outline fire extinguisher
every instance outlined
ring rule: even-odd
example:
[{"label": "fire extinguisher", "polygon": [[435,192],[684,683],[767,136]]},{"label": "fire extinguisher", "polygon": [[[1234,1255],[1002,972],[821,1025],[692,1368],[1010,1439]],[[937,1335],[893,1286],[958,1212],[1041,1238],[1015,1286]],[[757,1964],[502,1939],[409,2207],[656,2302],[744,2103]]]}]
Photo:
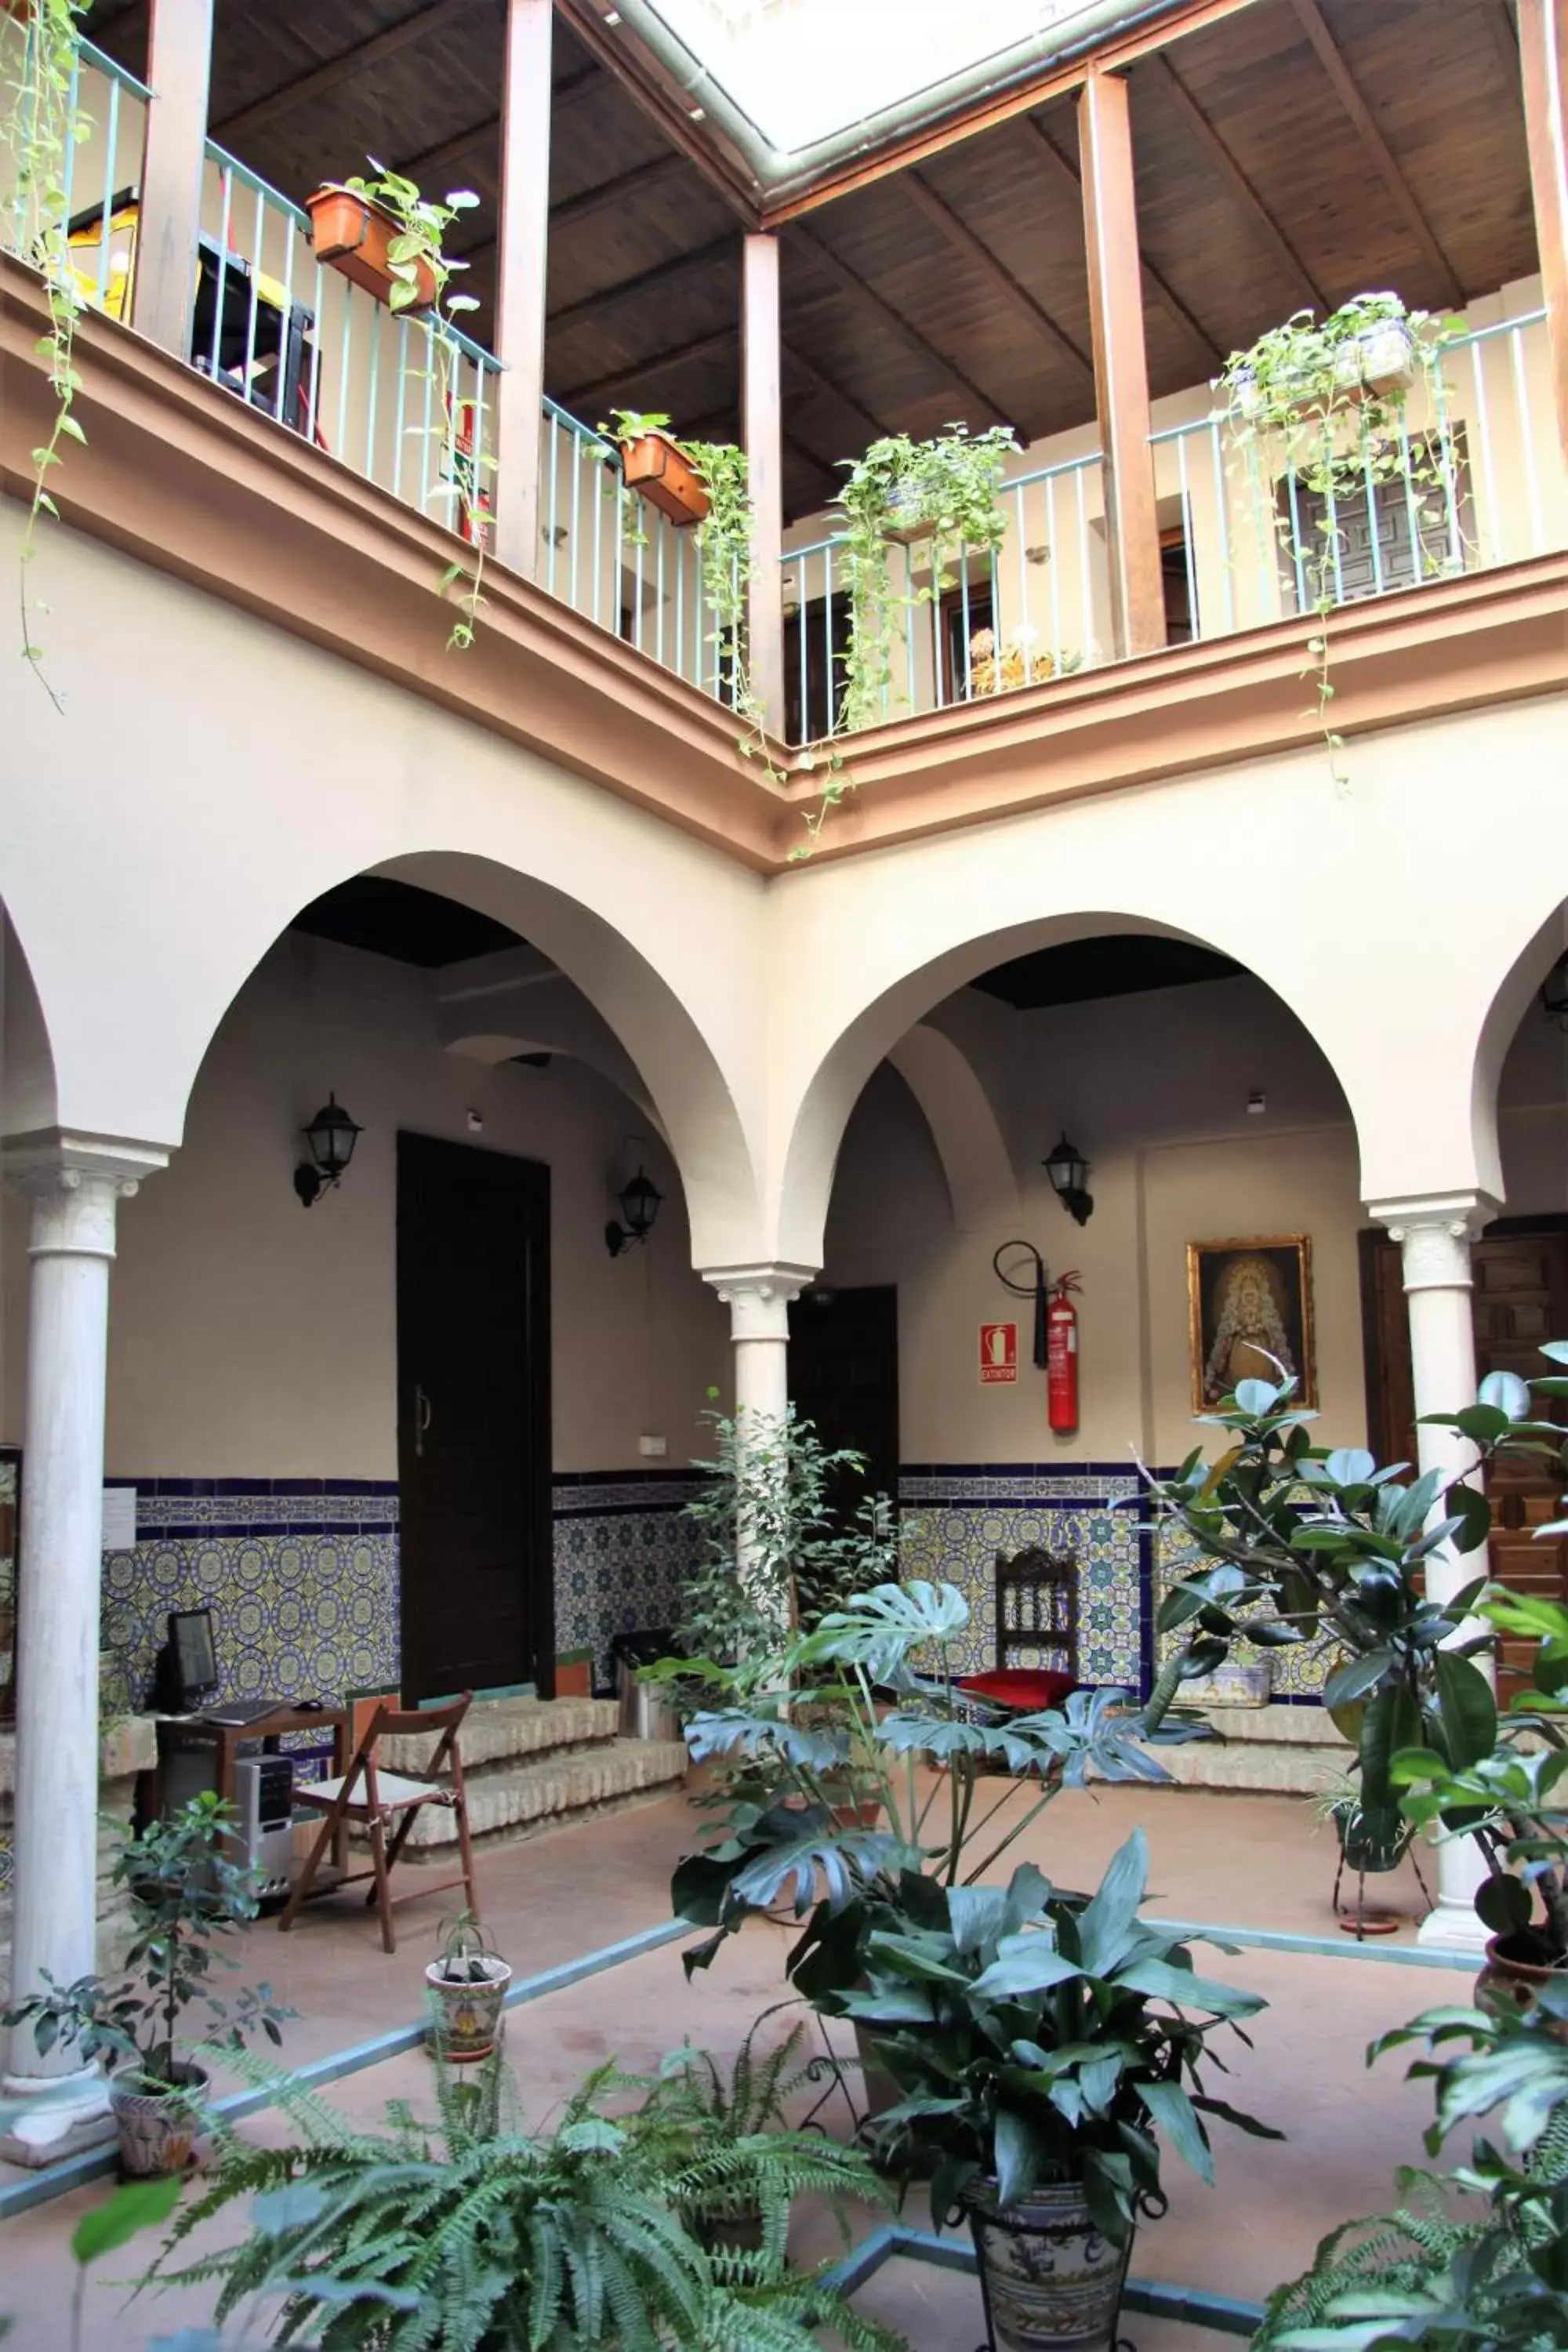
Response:
[{"label": "fire extinguisher", "polygon": [[1047,1315],[1047,1381],[1049,1426],[1055,1433],[1074,1433],[1079,1425],[1079,1317],[1069,1296],[1081,1288],[1077,1272],[1069,1270],[1054,1282]]}]

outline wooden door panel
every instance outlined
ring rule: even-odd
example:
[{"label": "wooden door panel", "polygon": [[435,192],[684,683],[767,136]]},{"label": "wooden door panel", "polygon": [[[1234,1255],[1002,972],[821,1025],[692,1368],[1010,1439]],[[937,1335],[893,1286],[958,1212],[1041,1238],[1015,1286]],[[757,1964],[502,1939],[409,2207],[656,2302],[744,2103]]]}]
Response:
[{"label": "wooden door panel", "polygon": [[533,1680],[547,1691],[554,1653],[550,1502],[548,1254],[549,1171],[539,1164],[405,1133],[398,1138],[397,1295],[404,1691],[409,1700]]}]

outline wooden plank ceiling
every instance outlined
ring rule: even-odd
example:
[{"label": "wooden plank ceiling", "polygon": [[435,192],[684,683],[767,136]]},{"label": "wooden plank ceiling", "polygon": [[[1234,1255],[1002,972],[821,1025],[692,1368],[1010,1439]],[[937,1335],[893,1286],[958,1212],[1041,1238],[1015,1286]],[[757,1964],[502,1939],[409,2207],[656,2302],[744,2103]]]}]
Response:
[{"label": "wooden plank ceiling", "polygon": [[[1158,397],[1209,377],[1225,355],[1303,304],[1331,305],[1373,287],[1442,310],[1537,268],[1517,68],[1517,29],[1506,0],[1259,0],[1137,65],[1131,83],[1152,387]],[[1086,422],[1093,408],[1074,110],[1060,100],[845,196],[783,230],[786,495],[793,514],[817,509],[836,486],[835,466],[880,432],[1009,421],[1028,439]],[[558,17],[555,40],[547,385],[554,398],[593,424],[615,403],[669,411],[682,428],[720,438],[736,432],[739,226],[725,200]],[[491,334],[503,0],[217,0],[211,116],[217,140],[291,198],[359,168],[367,152],[406,170],[430,193],[471,186],[482,201],[462,226],[480,341]],[[144,70],[148,0],[98,0],[90,33],[133,70]]]}]

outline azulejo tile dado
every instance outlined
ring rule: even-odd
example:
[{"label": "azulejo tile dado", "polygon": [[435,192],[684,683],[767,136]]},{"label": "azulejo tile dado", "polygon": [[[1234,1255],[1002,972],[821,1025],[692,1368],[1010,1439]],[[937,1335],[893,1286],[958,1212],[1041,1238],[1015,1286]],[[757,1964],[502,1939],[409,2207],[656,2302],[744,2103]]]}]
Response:
[{"label": "azulejo tile dado", "polygon": [[[1299,1703],[1319,1702],[1331,1665],[1335,1644],[1327,1637],[1297,1645],[1263,1650],[1243,1640],[1233,1646],[1236,1663],[1246,1665],[1265,1662],[1270,1669],[1270,1689],[1273,1699]],[[1156,1593],[1161,1594],[1178,1576],[1196,1565],[1202,1554],[1187,1529],[1167,1520],[1161,1528],[1154,1546]],[[1161,1663],[1172,1654],[1178,1637],[1173,1634],[1161,1637],[1159,1646]]]},{"label": "azulejo tile dado", "polygon": [[701,1553],[700,1529],[685,1514],[685,1505],[701,1490],[701,1482],[687,1473],[617,1475],[600,1474],[556,1478],[554,1489],[555,1647],[558,1654],[590,1652],[595,1687],[607,1687],[612,1678],[611,1643],[617,1633],[670,1628],[682,1615],[685,1589]]}]

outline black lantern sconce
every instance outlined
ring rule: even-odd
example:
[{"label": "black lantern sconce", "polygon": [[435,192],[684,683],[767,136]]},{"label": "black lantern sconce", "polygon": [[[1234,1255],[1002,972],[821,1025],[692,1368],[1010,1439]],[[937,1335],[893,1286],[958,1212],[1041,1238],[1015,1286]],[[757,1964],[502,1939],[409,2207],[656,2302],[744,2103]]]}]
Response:
[{"label": "black lantern sconce", "polygon": [[1093,1200],[1086,1186],[1089,1164],[1067,1138],[1064,1130],[1059,1141],[1043,1163],[1054,1190],[1063,1205],[1080,1226],[1086,1224],[1093,1210]]},{"label": "black lantern sconce", "polygon": [[1560,1027],[1568,1030],[1568,952],[1557,959],[1540,992],[1540,1001],[1546,1016],[1556,1021]]},{"label": "black lantern sconce", "polygon": [[617,1197],[623,1223],[611,1219],[605,1228],[605,1244],[612,1258],[618,1256],[626,1248],[646,1241],[654,1225],[663,1197],[640,1165],[635,1177],[622,1189]]},{"label": "black lantern sconce", "polygon": [[331,1094],[327,1103],[304,1128],[311,1156],[310,1161],[301,1161],[293,1171],[293,1187],[302,1205],[310,1207],[325,1189],[336,1187],[352,1159],[357,1139],[363,1129],[337,1102]]}]

